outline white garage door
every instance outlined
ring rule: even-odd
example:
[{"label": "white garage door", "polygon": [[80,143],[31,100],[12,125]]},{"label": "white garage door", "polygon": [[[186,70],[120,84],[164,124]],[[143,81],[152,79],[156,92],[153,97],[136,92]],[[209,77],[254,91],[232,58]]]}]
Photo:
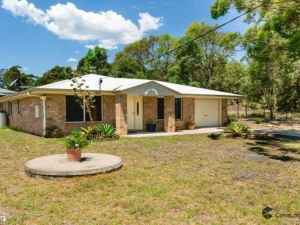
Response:
[{"label": "white garage door", "polygon": [[220,109],[221,105],[220,104],[220,100],[210,99],[196,99],[195,102],[195,118],[196,126],[199,127],[211,127],[220,126]]}]

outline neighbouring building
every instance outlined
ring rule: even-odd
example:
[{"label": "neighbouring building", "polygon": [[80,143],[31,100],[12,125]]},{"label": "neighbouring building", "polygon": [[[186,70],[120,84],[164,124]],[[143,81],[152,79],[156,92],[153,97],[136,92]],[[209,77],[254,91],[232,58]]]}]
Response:
[{"label": "neighbouring building", "polygon": [[6,96],[9,95],[15,94],[15,92],[13,91],[1,88],[0,89],[0,97]]},{"label": "neighbouring building", "polygon": [[174,132],[181,129],[186,129],[187,123],[193,123],[198,127],[215,127],[222,126],[227,123],[227,100],[241,97],[240,95],[229,93],[160,81],[139,79],[116,78],[92,74],[76,78],[84,82],[84,89],[95,96],[95,106],[92,111],[94,122],[90,122],[89,115],[76,99],[72,85],[72,80],[66,80],[57,82],[42,86],[32,88],[9,96],[0,97],[0,110],[5,111],[7,113],[10,126],[37,135],[46,136],[47,129],[55,127],[67,135],[72,129],[97,123],[106,122],[113,124],[116,128],[118,135],[125,135],[131,131],[145,131],[147,123],[155,123],[157,131]]}]

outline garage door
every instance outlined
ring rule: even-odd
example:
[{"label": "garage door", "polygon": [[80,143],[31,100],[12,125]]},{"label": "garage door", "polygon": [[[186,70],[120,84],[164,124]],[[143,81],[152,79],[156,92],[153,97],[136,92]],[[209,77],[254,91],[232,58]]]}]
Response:
[{"label": "garage door", "polygon": [[199,127],[211,127],[220,126],[220,100],[208,99],[196,99],[195,102],[195,118],[196,126]]}]

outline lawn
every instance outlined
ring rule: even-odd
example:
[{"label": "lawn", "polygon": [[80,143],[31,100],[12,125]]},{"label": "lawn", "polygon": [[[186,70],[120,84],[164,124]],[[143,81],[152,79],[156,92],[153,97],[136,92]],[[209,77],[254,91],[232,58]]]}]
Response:
[{"label": "lawn", "polygon": [[300,213],[300,164],[298,152],[300,146],[298,142],[284,141],[252,140],[223,138],[220,140],[211,140],[205,135],[196,135],[140,139],[123,138],[116,141],[110,141],[92,144],[85,151],[89,152],[108,153],[120,156],[124,159],[124,167],[120,170],[111,173],[88,177],[55,179],[32,178],[24,174],[23,166],[25,161],[38,156],[65,152],[62,139],[46,139],[3,128],[0,132],[0,156],[1,160],[0,193],[0,213],[9,215],[8,224],[45,225],[74,225],[147,224],[219,224],[300,224],[300,219],[284,217],[274,217],[268,220],[263,218],[261,212],[264,207],[270,206],[278,213],[291,214]]}]

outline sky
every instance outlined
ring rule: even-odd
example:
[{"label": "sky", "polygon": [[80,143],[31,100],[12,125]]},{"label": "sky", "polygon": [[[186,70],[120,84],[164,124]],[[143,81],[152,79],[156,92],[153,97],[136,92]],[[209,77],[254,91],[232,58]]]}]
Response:
[{"label": "sky", "polygon": [[[149,35],[157,35],[167,33],[177,36],[181,36],[192,22],[204,22],[210,24],[219,24],[239,14],[233,10],[223,18],[214,21],[210,15],[210,7],[215,0],[101,0],[6,0],[0,0],[0,68],[8,68],[14,65],[21,65],[25,72],[40,75],[56,65],[69,66],[75,67],[79,59],[83,57],[89,48],[96,46],[100,46],[108,49],[109,58],[112,60],[116,52],[120,51],[124,46]],[[221,29],[225,31],[244,32],[247,26],[241,19]]]}]

